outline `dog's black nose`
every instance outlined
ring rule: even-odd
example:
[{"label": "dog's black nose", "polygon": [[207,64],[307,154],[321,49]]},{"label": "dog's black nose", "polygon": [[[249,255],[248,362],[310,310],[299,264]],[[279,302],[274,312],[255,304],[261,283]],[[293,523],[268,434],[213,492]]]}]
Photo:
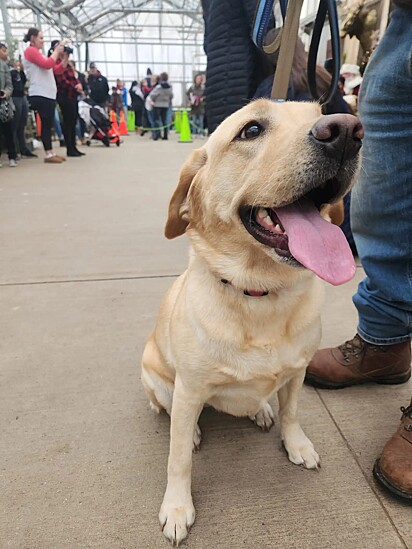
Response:
[{"label": "dog's black nose", "polygon": [[335,114],[324,116],[318,120],[309,132],[309,136],[312,142],[322,149],[325,154],[329,157],[342,160],[350,160],[356,156],[362,145],[361,141],[364,134],[363,127],[359,119],[352,115],[346,114]]}]

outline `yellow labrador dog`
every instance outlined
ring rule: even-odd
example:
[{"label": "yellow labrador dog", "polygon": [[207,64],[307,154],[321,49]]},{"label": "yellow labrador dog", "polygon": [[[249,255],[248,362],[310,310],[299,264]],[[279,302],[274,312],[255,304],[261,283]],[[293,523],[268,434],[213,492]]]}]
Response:
[{"label": "yellow labrador dog", "polygon": [[269,429],[273,422],[273,412],[268,400],[274,392],[278,394],[281,436],[290,461],[310,469],[318,467],[319,456],[299,425],[297,417],[297,403],[306,368],[320,341],[321,278],[333,284],[340,284],[352,278],[355,270],[352,254],[340,229],[327,221],[329,205],[339,201],[350,188],[357,170],[362,131],[359,121],[351,115],[322,116],[316,103],[277,103],[262,99],[251,103],[226,119],[202,148],[194,151],[182,168],[178,184],[170,203],[165,233],[168,239],[187,233],[192,244],[188,270],[176,280],[162,302],[156,327],[145,347],[142,362],[142,380],[153,410],[165,409],[171,417],[171,436],[167,486],[159,516],[164,535],[176,545],[185,538],[196,517],[191,494],[192,449],[199,446],[201,433],[196,423],[205,404],[236,416],[248,416],[262,428]]}]

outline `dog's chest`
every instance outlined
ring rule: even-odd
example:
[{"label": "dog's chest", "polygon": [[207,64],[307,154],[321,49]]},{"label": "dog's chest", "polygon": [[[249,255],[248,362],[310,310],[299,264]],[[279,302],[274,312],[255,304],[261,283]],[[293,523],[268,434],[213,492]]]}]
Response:
[{"label": "dog's chest", "polygon": [[305,367],[317,344],[317,338],[309,332],[302,338],[291,345],[289,341],[274,337],[270,340],[262,337],[256,338],[238,338],[224,344],[209,341],[209,352],[213,359],[214,364],[212,368],[214,382],[218,385],[232,385],[250,383],[264,387],[271,391],[275,389],[280,377],[288,372],[292,372]]},{"label": "dog's chest", "polygon": [[250,345],[246,348],[238,349],[234,346],[227,350],[227,354],[221,357],[221,361],[215,363],[208,380],[209,394],[208,403],[217,409],[238,416],[243,416],[257,413],[263,402],[268,399],[301,370],[306,367],[314,348],[300,345],[290,346],[281,344],[275,347],[268,345],[260,347]]}]

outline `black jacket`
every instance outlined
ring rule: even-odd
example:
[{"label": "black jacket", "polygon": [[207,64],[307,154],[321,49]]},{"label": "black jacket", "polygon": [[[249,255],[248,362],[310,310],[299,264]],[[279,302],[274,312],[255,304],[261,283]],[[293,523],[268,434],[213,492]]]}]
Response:
[{"label": "black jacket", "polygon": [[13,87],[12,97],[23,97],[26,95],[25,90],[25,86],[27,79],[24,71],[19,71],[13,68],[10,71]]},{"label": "black jacket", "polygon": [[251,38],[252,25],[258,0],[202,0],[203,12],[205,26],[204,47],[207,58],[206,83],[206,115],[209,132],[214,131],[219,124],[228,116],[246,104],[253,97],[258,86],[274,69],[266,55],[255,46]]},{"label": "black jacket", "polygon": [[109,92],[109,88],[107,79],[99,73],[96,75],[89,74],[88,79],[88,84],[90,91],[90,96],[92,100],[96,103],[100,105],[104,104],[108,100]]},{"label": "black jacket", "polygon": [[[133,87],[129,88],[129,92],[131,99],[131,109],[136,112],[142,111],[144,108],[144,98],[137,94]],[[142,94],[143,96],[143,91]]]}]

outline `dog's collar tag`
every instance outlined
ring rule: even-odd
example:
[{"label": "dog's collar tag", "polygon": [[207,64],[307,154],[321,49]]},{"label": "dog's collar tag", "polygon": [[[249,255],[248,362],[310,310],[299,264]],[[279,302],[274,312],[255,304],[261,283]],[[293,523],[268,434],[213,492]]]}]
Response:
[{"label": "dog's collar tag", "polygon": [[[244,295],[252,297],[262,297],[267,295],[270,293],[267,291],[247,290],[243,290]],[[231,282],[225,279],[221,279],[221,281],[223,284],[227,284],[232,285]]]}]

